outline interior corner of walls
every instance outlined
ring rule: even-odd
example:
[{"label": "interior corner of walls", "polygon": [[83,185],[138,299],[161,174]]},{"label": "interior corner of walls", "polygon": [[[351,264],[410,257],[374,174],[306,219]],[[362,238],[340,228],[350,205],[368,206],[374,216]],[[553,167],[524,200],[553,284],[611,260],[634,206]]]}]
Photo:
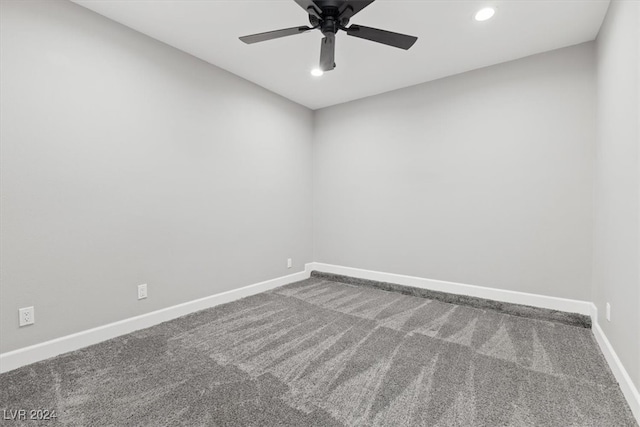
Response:
[{"label": "interior corner of walls", "polygon": [[310,275],[311,272],[317,269],[317,263],[315,262],[310,262],[305,264],[305,273]]}]

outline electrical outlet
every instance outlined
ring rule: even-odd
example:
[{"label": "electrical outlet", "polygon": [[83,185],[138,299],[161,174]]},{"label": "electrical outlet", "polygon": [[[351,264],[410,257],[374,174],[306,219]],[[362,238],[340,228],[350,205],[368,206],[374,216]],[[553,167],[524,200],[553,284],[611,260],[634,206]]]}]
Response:
[{"label": "electrical outlet", "polygon": [[20,327],[29,325],[34,324],[35,320],[34,313],[34,307],[32,306],[28,307],[19,309],[19,325]]},{"label": "electrical outlet", "polygon": [[606,305],[606,320],[609,321],[611,320],[611,308],[610,303],[607,302]]},{"label": "electrical outlet", "polygon": [[147,284],[140,284],[142,285],[138,285],[138,300],[147,298]]},{"label": "electrical outlet", "polygon": [[287,260],[287,267],[288,269],[292,268],[292,260],[293,259],[289,258]]}]

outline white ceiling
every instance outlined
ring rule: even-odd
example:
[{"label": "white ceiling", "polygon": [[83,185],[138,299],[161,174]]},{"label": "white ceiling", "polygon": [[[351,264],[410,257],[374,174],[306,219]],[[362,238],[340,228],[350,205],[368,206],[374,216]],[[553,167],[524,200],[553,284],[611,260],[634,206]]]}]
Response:
[{"label": "white ceiling", "polygon": [[[316,109],[404,87],[550,50],[594,40],[607,11],[609,0],[378,0],[355,16],[351,22],[420,37],[415,45],[407,51],[348,36],[343,31],[338,34],[336,44],[336,69],[319,78],[312,77],[308,72],[318,64],[322,34],[317,31],[246,46],[238,36],[308,24],[306,13],[292,0],[73,0],[78,4],[229,71],[309,108]],[[486,5],[496,8],[494,19],[479,23],[473,19],[475,12]]]}]

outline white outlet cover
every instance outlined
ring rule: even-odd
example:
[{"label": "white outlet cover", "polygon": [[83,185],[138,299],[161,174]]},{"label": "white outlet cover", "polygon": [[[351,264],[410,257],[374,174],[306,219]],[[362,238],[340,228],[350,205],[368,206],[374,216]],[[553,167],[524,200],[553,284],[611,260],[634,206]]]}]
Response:
[{"label": "white outlet cover", "polygon": [[287,261],[287,268],[292,268],[292,260],[290,257]]},{"label": "white outlet cover", "polygon": [[35,323],[35,318],[34,307],[33,306],[19,309],[19,325],[20,327],[30,325]]},{"label": "white outlet cover", "polygon": [[147,284],[140,284],[142,285],[138,285],[138,299],[143,299],[147,298]]},{"label": "white outlet cover", "polygon": [[611,320],[611,308],[610,303],[606,303],[606,320],[609,321]]}]

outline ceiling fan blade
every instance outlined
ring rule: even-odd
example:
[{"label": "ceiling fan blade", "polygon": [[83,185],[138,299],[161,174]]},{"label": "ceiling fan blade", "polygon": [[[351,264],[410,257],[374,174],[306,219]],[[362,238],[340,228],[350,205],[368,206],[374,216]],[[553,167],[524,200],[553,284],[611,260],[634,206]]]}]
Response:
[{"label": "ceiling fan blade", "polygon": [[319,68],[323,71],[329,71],[335,69],[335,34],[330,33],[322,39],[320,61]]},{"label": "ceiling fan blade", "polygon": [[322,12],[320,8],[311,0],[293,0],[309,14],[318,17],[316,18],[321,18],[321,14]]},{"label": "ceiling fan blade", "polygon": [[312,29],[312,28],[304,26],[296,27],[266,32],[250,35],[239,37],[240,40],[247,44],[251,44],[293,35],[300,34]]},{"label": "ceiling fan blade", "polygon": [[349,19],[376,0],[347,0],[339,10],[339,16],[341,20],[345,18]]},{"label": "ceiling fan blade", "polygon": [[348,35],[364,39],[399,48],[407,50],[417,41],[417,37],[402,34],[379,29],[356,25],[351,25],[346,31]]}]

